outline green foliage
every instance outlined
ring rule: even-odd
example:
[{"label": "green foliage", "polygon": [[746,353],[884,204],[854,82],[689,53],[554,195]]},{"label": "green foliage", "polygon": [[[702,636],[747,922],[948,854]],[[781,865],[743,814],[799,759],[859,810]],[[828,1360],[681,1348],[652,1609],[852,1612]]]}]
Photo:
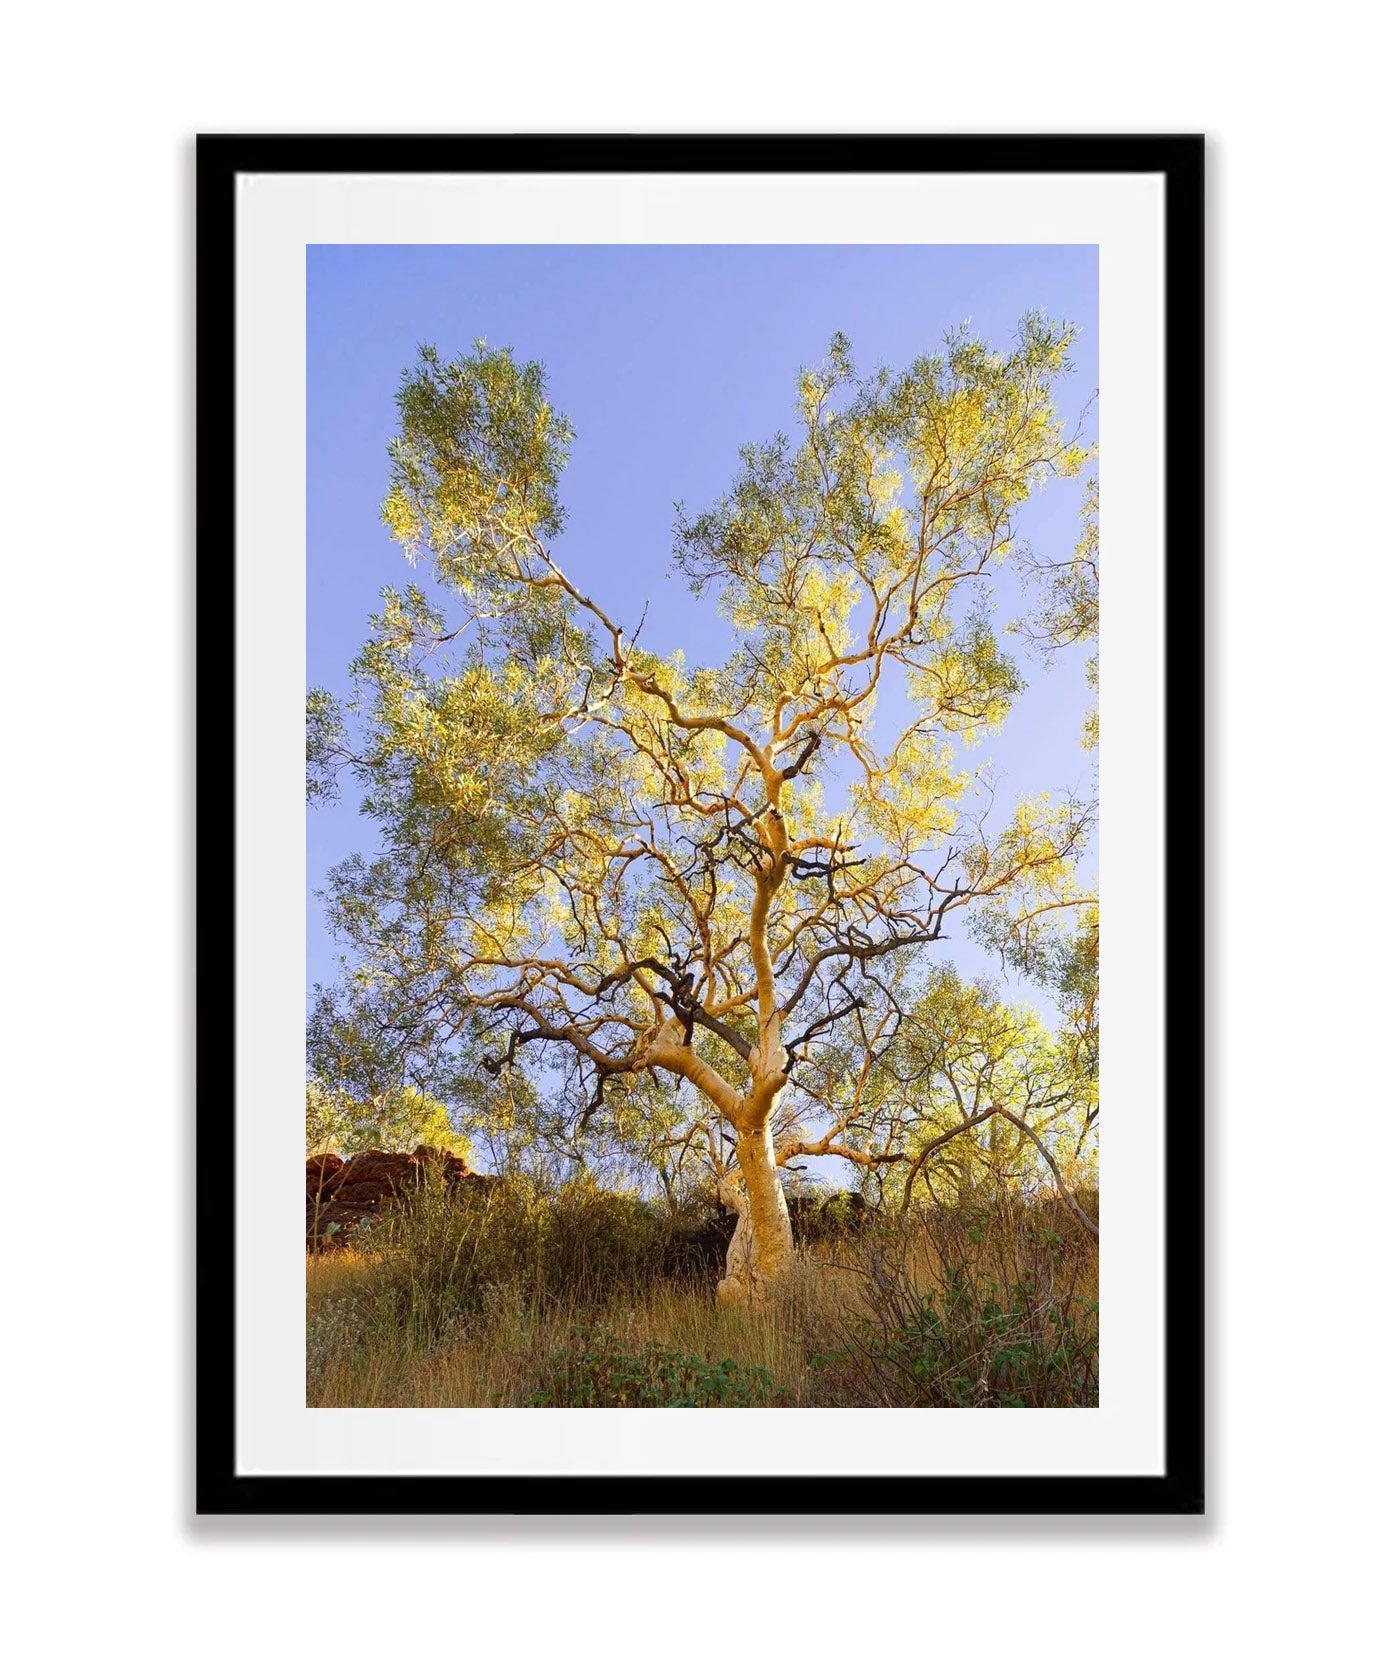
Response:
[{"label": "green foliage", "polygon": [[1087,480],[1081,514],[1081,536],[1072,554],[1063,561],[1051,562],[1029,555],[1023,557],[1022,566],[1033,585],[1039,585],[1039,597],[1034,611],[1019,628],[1051,650],[1097,641],[1099,632],[1099,487],[1096,477]]},{"label": "green foliage", "polygon": [[305,1090],[305,1114],[306,1126],[305,1145],[307,1157],[340,1152],[339,1134],[342,1123],[342,1116],[338,1107],[327,1092],[316,1081],[308,1081]]},{"label": "green foliage", "polygon": [[1099,907],[1097,895],[1072,891],[1029,907],[1022,898],[1012,897],[986,908],[973,919],[973,930],[981,941],[998,953],[1008,967],[1058,997],[1060,1021],[1058,1052],[1063,1071],[1059,1087],[1084,1111],[1097,1111],[1099,1034]]},{"label": "green foliage", "polygon": [[398,396],[401,431],[390,448],[392,474],[382,516],[411,559],[429,559],[444,579],[466,590],[498,587],[504,566],[519,556],[531,539],[557,536],[565,519],[557,490],[572,434],[567,420],[547,403],[543,366],[536,362],[516,363],[509,349],[490,349],[480,340],[469,355],[445,363],[432,346],[421,346],[419,366],[405,373]]},{"label": "green foliage", "polygon": [[469,1160],[471,1153],[471,1141],[455,1128],[446,1105],[427,1094],[406,1085],[371,1099],[357,1098],[343,1089],[328,1090],[313,1080],[306,1086],[306,1147],[308,1156],[323,1153],[352,1154],[371,1149],[409,1153],[420,1144],[447,1151]]},{"label": "green foliage", "polygon": [[[322,690],[308,697],[308,792],[329,797],[337,767],[350,766],[380,837],[374,856],[347,858],[328,878],[329,921],[348,953],[344,990],[319,997],[310,1030],[312,1075],[360,1112],[383,1114],[408,1090],[431,1091],[478,1131],[570,1164],[654,1174],[671,1196],[698,1172],[727,1169],[736,1134],[771,1124],[776,1090],[864,1026],[857,1014],[918,985],[917,954],[946,936],[948,920],[981,907],[1005,923],[1003,944],[1066,915],[1091,896],[1074,881],[1093,816],[1081,802],[1028,793],[995,823],[970,811],[964,751],[998,731],[1024,687],[1011,640],[995,623],[989,578],[1016,550],[1019,510],[1046,484],[1079,475],[1090,456],[1059,418],[1055,386],[1070,365],[1074,328],[1031,311],[1003,349],[956,329],[939,353],[858,377],[849,343],[837,335],[823,363],[799,375],[794,433],[744,448],[733,487],[704,513],[677,516],[674,557],[697,594],[713,591],[732,631],[733,657],[711,668],[643,646],[644,602],[618,567],[619,601],[597,602],[574,582],[553,545],[565,533],[560,484],[572,433],[549,397],[542,367],[481,343],[452,361],[426,346],[401,381],[384,518],[419,577],[382,595],[343,716]],[[803,1103],[786,1106],[782,1161],[814,1141],[799,1129],[810,1115],[825,1136],[817,1152],[870,1154],[877,1129],[918,1126],[922,1100],[886,1080],[894,1105],[827,1101],[862,1086],[859,1071],[805,1082]],[[1086,535],[1047,598],[1040,635],[1078,636],[1096,611],[1097,528],[1086,509]],[[875,721],[889,685],[902,683],[915,719],[893,740]],[[467,1104],[470,1058],[492,1078]]]},{"label": "green foliage", "polygon": [[902,1303],[897,1317],[875,1332],[862,1322],[851,1322],[851,1341],[835,1354],[820,1357],[846,1384],[880,1398],[867,1402],[894,1407],[1048,1407],[1097,1403],[1096,1343],[1080,1334],[1068,1308],[1057,1304],[1040,1311],[1019,1287],[1008,1299],[995,1291],[984,1296],[965,1273],[950,1278],[942,1289]]},{"label": "green foliage", "polygon": [[784,1403],[782,1395],[775,1393],[771,1373],[762,1366],[741,1366],[728,1357],[717,1361],[648,1343],[638,1350],[629,1349],[616,1335],[584,1325],[575,1325],[566,1345],[552,1354],[541,1386],[525,1401],[529,1407],[641,1407],[664,1408],[761,1407]]},{"label": "green foliage", "polygon": [[965,983],[950,965],[933,970],[906,1016],[904,1032],[892,1047],[901,1096],[908,1103],[907,1146],[915,1159],[927,1143],[981,1113],[988,1117],[938,1150],[918,1176],[913,1194],[943,1200],[950,1196],[965,1201],[980,1191],[994,1193],[1018,1182],[1028,1187],[1043,1177],[1043,1163],[1025,1135],[992,1109],[1033,1117],[1038,1137],[1053,1152],[1071,1149],[1084,1094],[1070,1080],[1056,1041],[1030,1009],[1004,1003],[989,980]]},{"label": "green foliage", "polygon": [[[889,994],[898,1000],[878,1021],[862,1016],[810,1056],[795,1077],[800,1091],[834,1114],[861,1112],[852,1128],[878,1162],[863,1187],[871,1201],[898,1208],[907,1190],[912,1201],[969,1204],[988,1197],[1030,1194],[1052,1176],[1041,1152],[1008,1115],[1024,1120],[1065,1176],[1081,1178],[1093,1159],[1097,1118],[1097,951],[1086,946],[1064,964],[1065,1012],[1058,1032],[1047,1028],[1035,1010],[1005,1002],[992,980],[965,981],[951,964],[901,974],[889,984]],[[1070,980],[1092,990],[1071,1002]]]},{"label": "green foliage", "polygon": [[[1072,554],[1063,560],[1046,559],[1026,551],[1020,556],[1022,574],[1037,600],[1032,612],[1014,628],[1043,648],[1047,663],[1057,651],[1079,644],[1088,644],[1096,650],[1099,632],[1099,488],[1097,478],[1088,479],[1081,511],[1081,536]],[[1098,710],[1096,701],[1086,714],[1081,743],[1086,751],[1095,752],[1098,742]],[[1098,658],[1095,650],[1086,661],[1086,676],[1092,691],[1098,688]]]},{"label": "green foliage", "polygon": [[1081,1407],[1098,1405],[1097,1272],[1080,1231],[1058,1229],[1044,1211],[1001,1208],[982,1216],[939,1210],[915,1226],[915,1244],[928,1243],[936,1260],[937,1278],[932,1284],[918,1282],[919,1260],[904,1232],[868,1247],[860,1310],[843,1314],[841,1338],[816,1361],[826,1382],[851,1405],[890,1407]]},{"label": "green foliage", "polygon": [[309,803],[324,803],[336,798],[338,791],[337,768],[346,751],[344,722],[336,698],[324,688],[314,688],[308,692],[306,703],[306,796]]},{"label": "green foliage", "polygon": [[[953,836],[966,778],[954,769],[954,750],[998,729],[1024,684],[969,587],[1011,553],[1015,512],[1047,479],[1077,474],[1087,454],[1065,438],[1053,404],[1053,383],[1068,367],[1074,329],[1034,313],[1024,317],[1011,351],[997,352],[962,328],[949,335],[943,355],[918,357],[907,370],[857,378],[847,341],[837,334],[826,361],[799,379],[798,432],[741,450],[742,471],[725,497],[693,520],[682,515],[676,530],[676,561],[698,594],[717,585],[721,607],[741,637],[741,649],[724,669],[704,676],[703,700],[760,718],[791,705],[850,746],[853,768],[836,752],[818,754],[827,771],[857,768],[846,835],[855,845],[876,840],[899,856]],[[920,720],[889,749],[878,747],[871,727],[877,690],[901,674]],[[877,644],[887,674],[866,665]]]},{"label": "green foliage", "polygon": [[525,1180],[505,1180],[489,1191],[469,1181],[454,1192],[430,1180],[351,1238],[356,1254],[372,1263],[360,1274],[364,1310],[409,1345],[427,1349],[451,1341],[464,1321],[498,1306],[505,1295],[532,1307],[549,1309],[604,1302],[642,1292],[663,1277],[711,1284],[718,1268],[714,1256],[698,1243],[694,1217],[672,1214],[633,1197],[600,1191],[584,1181],[570,1181],[545,1193]]}]

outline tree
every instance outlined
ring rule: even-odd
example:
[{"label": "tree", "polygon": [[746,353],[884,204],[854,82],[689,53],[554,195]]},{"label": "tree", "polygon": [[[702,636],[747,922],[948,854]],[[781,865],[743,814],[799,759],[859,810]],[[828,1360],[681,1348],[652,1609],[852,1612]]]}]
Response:
[{"label": "tree", "polygon": [[1003,352],[961,330],[906,370],[857,378],[844,338],[799,379],[797,433],[745,448],[733,488],[697,518],[678,510],[673,558],[697,595],[714,594],[734,636],[730,658],[705,669],[645,649],[643,600],[601,604],[575,582],[555,549],[565,521],[558,488],[571,430],[549,401],[542,368],[484,344],[450,362],[428,347],[402,381],[384,520],[429,584],[389,590],[353,672],[352,727],[322,690],[308,701],[308,793],[324,797],[339,766],[352,767],[383,838],[379,856],[351,859],[330,878],[331,920],[357,956],[350,986],[406,1063],[469,1051],[500,1082],[527,1067],[586,1124],[629,1104],[633,1117],[675,1112],[640,1099],[667,1078],[708,1110],[726,1154],[726,1193],[751,1235],[752,1266],[728,1293],[760,1293],[784,1266],[793,1246],[778,1166],[804,1154],[861,1155],[837,1133],[810,1139],[784,1116],[796,1073],[850,1022],[881,1006],[912,955],[946,937],[952,916],[1017,892],[1029,903],[1066,901],[1093,812],[1070,798],[1028,797],[992,826],[957,752],[995,732],[1023,685],[985,610],[984,579],[1015,550],[1019,510],[1047,479],[1077,474],[1088,457],[1058,419],[1052,387],[1068,365],[1073,329],[1031,313]]},{"label": "tree", "polygon": [[312,1079],[306,1085],[306,1147],[308,1156],[329,1152],[350,1155],[369,1149],[408,1152],[422,1144],[465,1156],[471,1145],[454,1127],[445,1104],[410,1086],[402,1087],[370,1105],[342,1089],[329,1090]]},{"label": "tree", "polygon": [[[878,1203],[905,1209],[917,1198],[966,1202],[1031,1192],[1051,1183],[1089,1230],[1094,1230],[1065,1180],[1083,1177],[1094,1162],[1098,1100],[1095,1024],[1076,992],[1083,970],[1066,975],[1059,1032],[1049,1031],[1032,1008],[1003,1001],[989,980],[964,982],[950,964],[913,974],[887,992],[883,1009],[854,1015],[794,1072],[793,1139],[778,1139],[777,1158],[822,1152],[831,1144],[863,1170],[865,1194]],[[1079,944],[1066,935],[1064,949]]]},{"label": "tree", "polygon": [[306,1147],[308,1155],[330,1152],[353,1154],[370,1148],[407,1153],[421,1144],[467,1156],[470,1142],[455,1124],[446,1102],[404,1081],[402,1065],[394,1060],[366,1012],[352,1007],[338,1010],[335,996],[321,992],[307,1028],[308,1076],[306,1087]]},{"label": "tree", "polygon": [[999,1196],[1008,1183],[1034,1183],[1048,1174],[1073,1211],[1090,1232],[1096,1231],[1063,1176],[1083,1154],[1098,1113],[1097,1075],[1078,1054],[1079,1041],[1071,1029],[1056,1037],[1045,1030],[1033,1012],[1001,1002],[986,983],[964,984],[950,968],[936,970],[908,1017],[896,1051],[891,1127],[904,1135],[901,1203],[907,1207],[917,1192],[933,1193],[933,1172],[942,1172],[962,1200],[986,1187]]}]

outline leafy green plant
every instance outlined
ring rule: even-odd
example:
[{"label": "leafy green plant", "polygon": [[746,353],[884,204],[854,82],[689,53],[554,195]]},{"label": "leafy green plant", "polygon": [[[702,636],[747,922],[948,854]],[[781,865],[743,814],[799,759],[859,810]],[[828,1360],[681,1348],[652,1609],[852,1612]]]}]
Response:
[{"label": "leafy green plant", "polygon": [[604,1332],[575,1326],[566,1345],[549,1359],[541,1386],[526,1400],[529,1407],[595,1408],[600,1407],[645,1408],[763,1407],[784,1404],[784,1398],[774,1387],[771,1373],[762,1366],[742,1366],[728,1358],[716,1361],[649,1343],[640,1349],[629,1349],[617,1336]]},{"label": "leafy green plant", "polygon": [[1093,1407],[1098,1401],[1097,1308],[1094,1261],[1082,1247],[1067,1253],[1064,1235],[1036,1221],[1024,1208],[1003,1208],[964,1219],[956,1210],[940,1209],[885,1242],[867,1246],[859,1309],[842,1314],[840,1340],[813,1360],[831,1392],[827,1403],[890,1407]]}]

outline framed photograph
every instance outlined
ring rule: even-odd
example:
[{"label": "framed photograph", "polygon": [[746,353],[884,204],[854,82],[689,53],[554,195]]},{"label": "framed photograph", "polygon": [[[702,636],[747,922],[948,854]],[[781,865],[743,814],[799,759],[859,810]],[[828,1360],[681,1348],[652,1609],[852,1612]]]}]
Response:
[{"label": "framed photograph", "polygon": [[200,1513],[1200,1513],[1203,1509],[1203,141],[1180,136],[200,137],[197,160],[199,885],[197,1504]]}]

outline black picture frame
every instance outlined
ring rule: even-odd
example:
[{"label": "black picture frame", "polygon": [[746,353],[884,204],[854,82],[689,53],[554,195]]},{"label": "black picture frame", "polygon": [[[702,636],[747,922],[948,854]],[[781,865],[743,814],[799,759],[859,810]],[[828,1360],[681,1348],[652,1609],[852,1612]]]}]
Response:
[{"label": "black picture frame", "polygon": [[[197,140],[197,936],[198,940],[197,1125],[197,1166],[195,1502],[197,1513],[737,1514],[1190,1514],[1204,1511],[1204,863],[1203,622],[1204,532],[1204,140],[1198,135],[916,136],[336,136],[204,135]],[[687,1476],[242,1475],[235,1461],[235,1254],[228,1215],[229,1150],[237,1148],[229,1031],[237,1029],[229,928],[235,912],[228,777],[237,727],[229,690],[234,651],[235,299],[235,191],[242,174],[814,172],[1158,175],[1165,185],[1165,539],[1170,581],[1163,609],[1167,650],[1167,829],[1165,1032],[1170,1143],[1165,1162],[1165,1469],[1163,1475],[841,1476],[816,1474]]]}]

